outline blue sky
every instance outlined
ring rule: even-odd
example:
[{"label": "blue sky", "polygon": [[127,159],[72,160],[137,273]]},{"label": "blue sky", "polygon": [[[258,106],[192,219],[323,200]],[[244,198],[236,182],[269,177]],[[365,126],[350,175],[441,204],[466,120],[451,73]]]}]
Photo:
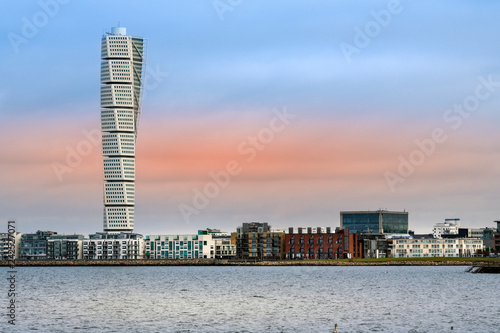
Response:
[{"label": "blue sky", "polygon": [[[498,156],[500,89],[491,93],[456,131],[442,118],[446,111],[473,95],[482,78],[500,81],[499,64],[500,45],[496,41],[500,25],[497,15],[500,3],[493,1],[298,1],[243,0],[220,15],[215,7],[229,1],[45,1],[1,2],[0,113],[2,123],[1,206],[1,219],[18,218],[25,232],[43,229],[84,233],[100,231],[102,222],[101,159],[98,145],[62,183],[55,176],[50,163],[65,160],[65,146],[75,147],[82,139],[82,130],[99,129],[99,95],[100,39],[104,31],[120,23],[130,34],[148,38],[148,83],[138,137],[137,232],[194,232],[197,228],[218,227],[230,231],[246,220],[264,220],[279,226],[338,225],[339,210],[384,208],[410,211],[410,227],[424,233],[445,218],[461,217],[465,226],[490,226],[498,217]],[[285,107],[298,118],[263,151],[261,156],[225,189],[194,221],[186,222],[179,212],[178,205],[189,201],[195,188],[209,181],[206,174],[230,161],[238,144],[267,124],[273,109]],[[383,174],[397,171],[400,156],[407,158],[416,148],[414,141],[427,139],[434,128],[443,128],[449,138],[392,193]],[[356,33],[376,26],[367,46],[356,46]],[[348,60],[342,51],[343,42],[359,49]],[[22,34],[27,24],[34,24],[36,32]],[[374,17],[390,13],[384,24],[378,23]]]}]

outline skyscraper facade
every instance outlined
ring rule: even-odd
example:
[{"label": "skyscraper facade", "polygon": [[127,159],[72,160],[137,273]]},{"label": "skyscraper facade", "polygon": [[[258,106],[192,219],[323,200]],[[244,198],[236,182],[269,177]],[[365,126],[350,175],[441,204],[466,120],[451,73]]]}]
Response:
[{"label": "skyscraper facade", "polygon": [[137,127],[141,109],[145,63],[145,39],[138,37],[127,36],[125,27],[114,27],[102,37],[101,52],[101,123],[104,173],[104,204],[103,231],[110,233],[133,232],[134,228],[135,202],[135,149],[137,133]]}]

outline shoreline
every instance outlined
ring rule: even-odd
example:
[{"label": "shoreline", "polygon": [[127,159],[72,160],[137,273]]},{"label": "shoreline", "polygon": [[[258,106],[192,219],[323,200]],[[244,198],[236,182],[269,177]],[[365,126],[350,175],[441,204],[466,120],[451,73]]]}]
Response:
[{"label": "shoreline", "polygon": [[[369,259],[339,260],[291,260],[269,261],[241,261],[217,259],[137,259],[131,260],[127,259],[115,260],[49,260],[45,259],[41,260],[15,260],[15,267],[45,267],[90,266],[469,266],[481,263],[490,263],[500,265],[500,258],[440,258],[425,258]],[[0,266],[5,267],[13,263],[6,260],[1,260]]]}]

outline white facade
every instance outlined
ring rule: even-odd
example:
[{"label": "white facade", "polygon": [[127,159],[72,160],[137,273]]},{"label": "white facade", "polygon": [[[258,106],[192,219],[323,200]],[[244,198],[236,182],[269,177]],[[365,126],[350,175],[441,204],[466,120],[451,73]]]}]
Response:
[{"label": "white facade", "polygon": [[149,259],[191,259],[214,258],[215,254],[215,243],[211,235],[190,234],[188,235],[146,235],[145,248],[146,258],[149,254]]},{"label": "white facade", "polygon": [[443,234],[457,234],[459,233],[460,223],[460,219],[445,219],[445,223],[436,223],[433,229],[433,237],[436,238],[441,238]]},{"label": "white facade", "polygon": [[428,238],[424,239],[393,239],[392,257],[396,258],[417,257],[469,257],[474,255],[476,251],[483,248],[483,242],[481,239],[473,238],[465,238],[443,239]]},{"label": "white facade", "polygon": [[114,27],[111,32],[103,36],[101,47],[101,122],[104,174],[104,200],[103,231],[112,233],[129,232],[134,231],[135,209],[135,148],[138,119],[141,111],[141,107],[145,62],[145,39],[137,37],[127,36],[125,27]]},{"label": "white facade", "polygon": [[92,259],[143,259],[144,257],[145,242],[142,236],[143,235],[126,233],[114,234],[98,233],[94,235],[90,235],[90,239],[83,240],[83,259],[89,260]]},{"label": "white facade", "polygon": [[228,237],[224,237],[214,238],[215,252],[215,258],[234,258],[236,255],[236,244],[232,244],[230,234]]}]

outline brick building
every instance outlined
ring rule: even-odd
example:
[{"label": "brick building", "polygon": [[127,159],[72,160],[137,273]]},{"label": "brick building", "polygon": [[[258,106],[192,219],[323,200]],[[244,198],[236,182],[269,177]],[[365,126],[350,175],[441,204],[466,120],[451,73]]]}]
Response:
[{"label": "brick building", "polygon": [[339,259],[362,258],[363,244],[358,238],[357,234],[350,233],[347,228],[341,229],[337,227],[333,234],[328,226],[325,233],[321,228],[317,228],[316,233],[312,232],[312,228],[297,228],[297,232],[294,232],[294,228],[289,228],[289,232],[285,236],[285,249],[286,259],[298,259],[302,258],[311,259]]}]

